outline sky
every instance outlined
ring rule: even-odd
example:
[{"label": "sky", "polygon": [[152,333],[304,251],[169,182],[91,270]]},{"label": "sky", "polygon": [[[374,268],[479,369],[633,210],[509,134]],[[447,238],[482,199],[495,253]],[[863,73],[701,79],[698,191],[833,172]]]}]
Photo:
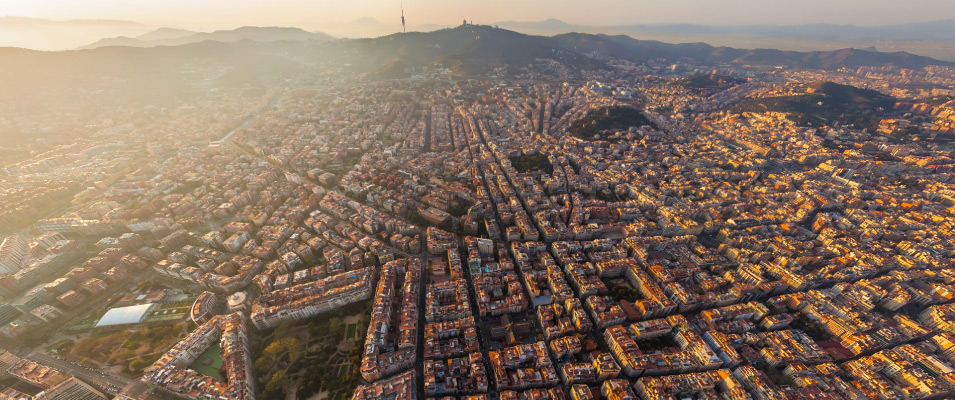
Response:
[{"label": "sky", "polygon": [[[404,0],[404,9],[409,25],[441,24],[448,25],[457,24],[464,18],[480,23],[511,21],[535,21],[553,18],[576,24],[603,25],[656,23],[687,23],[721,25],[748,24],[795,24],[828,23],[859,25],[881,25],[947,19],[955,19],[955,0],[625,0]],[[295,26],[308,29],[317,29],[370,16],[387,24],[399,23],[402,0],[0,0],[0,16],[18,16],[53,19],[107,19],[130,20],[152,25],[176,26],[194,29],[226,29],[246,25]]]}]

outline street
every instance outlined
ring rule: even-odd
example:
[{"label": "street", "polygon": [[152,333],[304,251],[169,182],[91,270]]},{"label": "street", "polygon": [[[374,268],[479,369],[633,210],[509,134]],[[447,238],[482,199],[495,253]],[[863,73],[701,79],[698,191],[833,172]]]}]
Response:
[{"label": "street", "polygon": [[107,373],[101,373],[68,361],[51,356],[40,350],[35,350],[22,357],[49,366],[69,375],[73,375],[89,383],[99,386],[104,389],[112,386],[117,392],[130,383],[134,382],[134,380],[127,378]]}]

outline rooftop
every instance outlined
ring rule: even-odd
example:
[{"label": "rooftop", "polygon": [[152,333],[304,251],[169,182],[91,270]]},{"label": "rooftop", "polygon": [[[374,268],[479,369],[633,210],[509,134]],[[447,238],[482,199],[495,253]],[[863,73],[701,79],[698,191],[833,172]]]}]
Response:
[{"label": "rooftop", "polygon": [[95,327],[100,327],[139,323],[156,304],[153,303],[144,304],[124,307],[114,308],[106,312],[100,320],[96,323]]}]

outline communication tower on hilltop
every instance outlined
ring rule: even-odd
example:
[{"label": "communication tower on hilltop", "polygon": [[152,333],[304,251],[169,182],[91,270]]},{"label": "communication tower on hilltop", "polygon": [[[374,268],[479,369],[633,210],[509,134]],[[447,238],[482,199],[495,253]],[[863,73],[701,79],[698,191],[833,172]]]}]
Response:
[{"label": "communication tower on hilltop", "polygon": [[403,31],[403,33],[406,33],[405,16],[404,18],[403,9],[403,2],[402,0],[401,7],[401,20]]}]

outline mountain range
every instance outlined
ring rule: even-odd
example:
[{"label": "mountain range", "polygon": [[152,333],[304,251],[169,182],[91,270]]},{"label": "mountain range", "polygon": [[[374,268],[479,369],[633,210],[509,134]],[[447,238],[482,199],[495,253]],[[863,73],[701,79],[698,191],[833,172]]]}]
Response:
[{"label": "mountain range", "polygon": [[[298,72],[315,68],[338,69],[367,75],[371,79],[409,77],[411,69],[441,65],[460,75],[481,76],[497,68],[506,68],[511,71],[531,66],[539,72],[555,61],[573,73],[605,68],[608,57],[640,62],[650,60],[666,62],[691,61],[706,64],[783,66],[820,69],[893,65],[905,68],[919,68],[929,65],[955,66],[954,63],[901,52],[888,53],[854,49],[802,52],[761,49],[753,50],[713,46],[703,43],[670,44],[657,41],[638,40],[622,35],[567,33],[548,37],[525,34],[489,26],[464,25],[430,32],[412,32],[365,39],[330,39],[327,35],[311,33],[293,28],[244,28],[203,34],[169,30],[156,31],[135,39],[140,43],[166,43],[155,47],[113,46],[58,52],[44,52],[13,48],[0,48],[0,100],[30,95],[39,88],[55,88],[81,96],[108,90],[112,101],[148,102],[159,98],[170,99],[211,83],[215,86],[255,86],[268,80],[290,78]],[[221,70],[221,74],[211,78],[195,72],[195,65],[202,65],[204,70]]]},{"label": "mountain range", "polygon": [[803,52],[762,49],[752,50],[713,46],[703,43],[672,44],[655,41],[638,40],[624,35],[565,33],[549,37],[523,34],[509,30],[480,25],[468,25],[424,33],[395,34],[372,39],[342,40],[330,43],[331,48],[349,48],[356,51],[352,64],[373,66],[369,71],[388,76],[399,76],[408,67],[420,67],[440,64],[462,74],[480,74],[497,67],[512,66],[525,66],[540,59],[555,60],[577,70],[593,69],[602,67],[601,55],[638,62],[658,59],[674,61],[690,60],[699,62],[744,65],[776,65],[805,68],[832,69],[842,67],[874,66],[891,64],[907,68],[921,68],[927,65],[955,65],[951,63],[903,52],[886,53],[855,49]]},{"label": "mountain range", "polygon": [[825,24],[785,25],[729,25],[725,26],[672,23],[599,26],[572,24],[556,19],[548,19],[541,21],[509,21],[494,23],[499,27],[533,34],[550,35],[572,31],[586,32],[593,31],[605,32],[612,31],[627,31],[647,33],[695,35],[744,34],[779,37],[797,37],[823,39],[853,38],[858,39],[906,39],[955,40],[955,20],[944,20],[894,25],[874,26],[864,26]]},{"label": "mountain range", "polygon": [[816,51],[804,52],[769,49],[744,49],[714,46],[704,43],[669,44],[657,41],[637,40],[625,35],[617,35],[568,33],[554,36],[554,40],[565,48],[589,52],[594,52],[633,61],[644,61],[657,58],[674,60],[684,58],[699,61],[745,65],[775,65],[804,68],[831,69],[842,67],[874,66],[891,64],[906,68],[921,68],[927,65],[955,65],[951,62],[938,60],[905,52],[881,52],[848,48],[830,51]]},{"label": "mountain range", "polygon": [[[861,26],[826,24],[786,25],[707,25],[674,23],[611,25],[607,26],[574,24],[554,19],[539,21],[505,21],[488,24],[526,34],[550,36],[571,32],[613,35],[625,35],[644,40],[654,40],[671,43],[686,43],[705,42],[716,47],[767,48],[789,51],[828,51],[846,48],[856,48],[886,52],[902,51],[955,62],[955,19],[882,26]],[[13,17],[0,17],[0,46],[19,47],[41,50],[58,50],[119,45],[141,47],[160,45],[176,45],[191,41],[213,40],[229,31],[204,32],[180,30],[176,28],[152,26],[130,21],[104,20],[77,20],[57,21],[33,18]],[[320,30],[331,37],[358,38],[375,38],[401,31],[403,27],[396,21],[384,22],[368,17],[350,21],[324,24]],[[427,32],[450,27],[438,24],[408,24],[407,32]],[[281,40],[310,40],[300,32],[287,31]],[[222,38],[221,41],[248,40],[264,40],[260,38],[241,37],[237,39]]]},{"label": "mountain range", "polygon": [[246,40],[262,42],[271,42],[285,40],[297,41],[302,40],[318,40],[323,41],[336,39],[326,34],[318,32],[309,32],[299,28],[287,27],[264,27],[246,26],[231,30],[222,30],[211,32],[193,32],[188,30],[168,28],[163,28],[135,37],[119,37],[102,39],[94,43],[79,48],[82,49],[89,49],[112,46],[145,47],[164,46],[174,46],[210,40],[220,42],[231,43]]},{"label": "mountain range", "polygon": [[799,51],[832,50],[849,47],[877,49],[881,51],[904,51],[951,61],[955,61],[955,49],[950,45],[955,39],[955,20],[945,20],[882,26],[862,26],[827,24],[783,25],[734,25],[728,26],[688,24],[643,24],[600,26],[573,24],[554,19],[539,21],[511,21],[497,22],[496,26],[529,34],[552,35],[569,32],[615,34],[621,34],[644,39],[678,43],[704,41],[712,45],[748,48],[772,48]]}]

